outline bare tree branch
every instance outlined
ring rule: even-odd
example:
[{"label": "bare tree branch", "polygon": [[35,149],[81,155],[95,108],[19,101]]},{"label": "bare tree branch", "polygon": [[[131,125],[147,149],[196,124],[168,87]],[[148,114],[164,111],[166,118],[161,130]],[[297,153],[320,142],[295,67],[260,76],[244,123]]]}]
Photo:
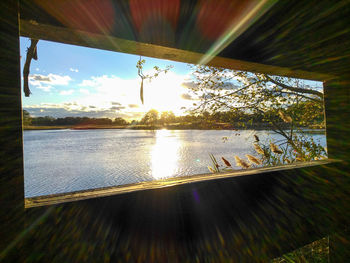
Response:
[{"label": "bare tree branch", "polygon": [[323,103],[323,101],[322,100],[310,97],[304,95],[299,93],[289,92],[284,92],[282,91],[281,93],[294,95],[310,100],[314,101],[318,103]]},{"label": "bare tree branch", "polygon": [[33,39],[31,39],[31,44],[29,48],[27,50],[27,54],[26,59],[23,70],[23,90],[25,94],[26,97],[29,97],[31,93],[31,90],[30,92],[28,81],[30,69],[31,60],[33,59],[37,60],[37,51],[36,47],[39,40]]},{"label": "bare tree branch", "polygon": [[287,85],[283,83],[277,81],[267,75],[265,75],[267,79],[268,80],[273,83],[285,89],[296,92],[301,93],[312,94],[317,96],[323,99],[323,93],[320,92],[315,90],[301,88],[293,87]]}]

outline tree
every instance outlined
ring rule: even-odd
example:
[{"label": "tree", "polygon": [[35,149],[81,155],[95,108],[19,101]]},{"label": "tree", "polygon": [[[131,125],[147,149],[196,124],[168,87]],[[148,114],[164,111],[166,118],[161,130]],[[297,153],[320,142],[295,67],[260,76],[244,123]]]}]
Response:
[{"label": "tree", "polygon": [[116,117],[114,120],[113,124],[118,125],[127,125],[127,121],[124,119],[120,117]]},{"label": "tree", "polygon": [[32,119],[28,111],[24,110],[23,111],[23,125],[25,126],[27,126],[31,125],[32,121]]},{"label": "tree", "polygon": [[142,119],[141,122],[143,124],[151,125],[155,125],[157,123],[158,119],[158,111],[154,110],[156,109],[152,109],[146,113]]},{"label": "tree", "polygon": [[257,73],[254,73],[200,65],[192,67],[193,71],[192,75],[194,84],[190,88],[199,101],[192,110],[192,112],[209,112],[214,115],[220,112],[230,111],[245,118],[251,116],[244,121],[252,122],[256,116],[260,116],[261,120],[268,123],[273,131],[281,135],[285,139],[279,143],[284,146],[283,150],[286,152],[292,149],[295,154],[294,157],[304,161],[308,161],[316,156],[309,153],[313,150],[311,141],[303,132],[301,128],[310,126],[316,122],[324,127],[323,120],[323,94],[319,88],[309,86],[302,80]]},{"label": "tree", "polygon": [[54,125],[55,118],[54,118],[50,116],[47,116],[43,117],[37,117],[32,119],[32,124],[36,126],[49,126]]},{"label": "tree", "polygon": [[171,123],[175,121],[175,114],[171,111],[163,111],[161,114],[159,122],[163,124]]}]

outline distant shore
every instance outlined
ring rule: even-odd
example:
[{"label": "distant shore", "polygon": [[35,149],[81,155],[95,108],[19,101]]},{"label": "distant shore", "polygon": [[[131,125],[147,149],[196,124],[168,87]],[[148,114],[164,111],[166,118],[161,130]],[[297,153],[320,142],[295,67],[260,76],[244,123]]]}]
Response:
[{"label": "distant shore", "polygon": [[[160,125],[143,125],[139,124],[135,125],[82,125],[69,126],[67,125],[57,126],[23,126],[23,130],[56,130],[67,129],[78,130],[101,129],[124,129],[147,130],[159,130],[163,129],[174,130],[227,130],[244,130],[248,129],[255,130],[271,130],[271,127],[265,125],[261,125],[245,126],[234,127],[230,124],[224,123],[216,123],[212,124],[202,123],[203,124],[194,123],[180,124],[174,123],[176,124]],[[324,133],[325,129],[321,127],[306,127],[302,129],[308,133]],[[283,128],[288,129],[288,126]]]},{"label": "distant shore", "polygon": [[229,127],[221,127],[217,126],[213,127],[205,126],[181,125],[157,125],[153,126],[145,125],[129,125],[123,126],[103,125],[91,125],[87,126],[23,126],[23,130],[52,130],[67,129],[78,130],[101,129],[124,129],[147,130],[162,130],[160,129],[179,130],[198,129],[207,130],[235,130],[235,128]]},{"label": "distant shore", "polygon": [[68,126],[64,125],[62,126],[23,126],[23,130],[52,130],[71,129],[111,129],[125,129],[128,127],[124,126],[111,126],[105,125],[88,126],[84,127],[74,126]]}]

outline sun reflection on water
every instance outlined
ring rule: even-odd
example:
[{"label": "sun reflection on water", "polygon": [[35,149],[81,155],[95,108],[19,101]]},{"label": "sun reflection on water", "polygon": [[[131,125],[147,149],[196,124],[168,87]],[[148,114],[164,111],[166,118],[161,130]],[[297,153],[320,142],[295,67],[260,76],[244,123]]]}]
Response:
[{"label": "sun reflection on water", "polygon": [[154,179],[160,179],[167,178],[173,176],[178,168],[179,150],[181,143],[178,137],[176,137],[173,131],[165,130],[156,130],[156,142],[151,152],[151,174]]}]

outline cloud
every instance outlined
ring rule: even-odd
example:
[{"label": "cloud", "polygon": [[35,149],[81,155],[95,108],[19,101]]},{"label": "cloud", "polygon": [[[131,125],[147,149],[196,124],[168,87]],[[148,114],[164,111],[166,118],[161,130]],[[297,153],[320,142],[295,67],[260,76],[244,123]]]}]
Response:
[{"label": "cloud", "polygon": [[123,106],[113,106],[109,109],[115,110],[119,110],[124,109],[126,108]]},{"label": "cloud", "polygon": [[72,117],[82,117],[99,118],[103,117],[112,118],[121,117],[125,119],[137,119],[141,118],[144,114],[144,112],[124,112],[119,109],[115,109],[114,107],[107,109],[99,109],[91,105],[89,106],[75,105],[75,103],[63,103],[59,104],[49,103],[44,103],[37,105],[26,106],[22,108],[26,110],[34,117],[38,117],[51,116],[55,118]]},{"label": "cloud", "polygon": [[[144,105],[140,101],[140,79],[136,77],[132,79],[125,79],[112,75],[93,76],[80,82],[76,91],[69,86],[57,91],[62,95],[69,95],[75,92],[80,95],[74,102],[70,101],[66,101],[63,103],[50,103],[28,106],[29,112],[35,116],[41,116],[40,109],[44,110],[46,115],[50,115],[54,117],[75,116],[102,117],[108,117],[110,118],[121,117],[129,120],[141,118],[149,109],[154,108],[160,111],[172,110],[176,115],[184,113],[183,107],[192,105],[193,95],[188,94],[189,90],[185,88],[182,84],[187,81],[183,75],[178,75],[172,72],[166,74],[162,74],[150,82],[146,81],[144,84]],[[51,80],[44,83],[52,85],[52,75],[45,75],[33,77],[33,81],[46,80]],[[68,96],[65,98],[72,98]]]},{"label": "cloud", "polygon": [[29,76],[29,81],[31,85],[37,86],[41,86],[41,84],[49,84],[53,86],[58,85],[68,85],[71,80],[72,80],[68,75],[64,76],[59,75],[50,73],[50,74],[47,75],[35,74]]},{"label": "cloud", "polygon": [[78,69],[70,68],[69,70],[73,72],[79,72],[79,70]]},{"label": "cloud", "polygon": [[42,75],[38,75],[40,74],[36,75],[33,75],[29,77],[30,80],[39,81],[46,82],[50,82],[50,80],[51,82],[50,77]]},{"label": "cloud", "polygon": [[59,93],[61,95],[70,95],[75,91],[72,89],[68,90],[64,90]]},{"label": "cloud", "polygon": [[[77,102],[67,102],[62,104],[65,106],[78,106]],[[49,104],[51,105],[61,105],[59,104]],[[46,104],[40,104],[43,105],[48,105]],[[60,106],[56,106],[58,107]]]},{"label": "cloud", "polygon": [[40,89],[46,92],[48,92],[52,90],[54,88],[51,86],[37,86],[36,88]]},{"label": "cloud", "polygon": [[79,89],[79,92],[83,94],[87,94],[86,95],[90,94],[89,90],[85,89]]},{"label": "cloud", "polygon": [[193,97],[189,94],[185,93],[183,94],[181,94],[181,98],[187,100],[194,100],[194,98],[191,98]]},{"label": "cloud", "polygon": [[109,76],[107,75],[103,75],[101,76],[93,76],[89,79],[83,80],[79,85],[79,86],[92,88],[100,92],[108,93],[110,94],[112,93],[116,95],[122,95],[122,93],[124,93],[126,88],[128,89],[139,88],[139,79],[123,79],[113,75]]},{"label": "cloud", "polygon": [[139,92],[140,86],[138,78],[132,79],[122,79],[118,77],[113,75],[110,76],[104,75],[100,76],[93,76],[89,79],[85,79],[78,85],[83,89],[89,89],[90,93],[80,99],[79,102],[86,105],[93,105],[100,109],[108,109],[112,106],[123,106],[125,107],[129,104],[137,104],[139,100]]},{"label": "cloud", "polygon": [[[192,83],[186,79],[186,75],[179,75],[169,71],[167,74],[162,74],[155,78],[151,81],[147,80],[144,83],[144,104],[141,105],[140,96],[140,79],[136,77],[132,79],[123,79],[114,75],[93,76],[88,79],[83,80],[78,86],[85,89],[86,88],[90,90],[90,95],[84,97],[78,100],[80,103],[86,105],[93,105],[100,109],[112,108],[110,106],[117,106],[120,112],[126,113],[147,112],[150,108],[155,108],[160,111],[172,111],[178,115],[183,113],[183,109],[180,107],[192,105],[192,100],[197,99],[192,95],[191,100],[188,94],[186,99],[182,98],[181,94],[189,93],[187,88],[182,83],[187,82]],[[125,107],[123,109],[118,107]]]},{"label": "cloud", "polygon": [[144,115],[146,113],[142,112],[121,112],[117,114],[118,116],[116,117],[121,117],[128,120],[132,120],[136,119],[134,120],[141,119]]},{"label": "cloud", "polygon": [[183,81],[182,86],[186,88],[191,89],[196,87],[196,84],[193,82],[184,82]]}]

